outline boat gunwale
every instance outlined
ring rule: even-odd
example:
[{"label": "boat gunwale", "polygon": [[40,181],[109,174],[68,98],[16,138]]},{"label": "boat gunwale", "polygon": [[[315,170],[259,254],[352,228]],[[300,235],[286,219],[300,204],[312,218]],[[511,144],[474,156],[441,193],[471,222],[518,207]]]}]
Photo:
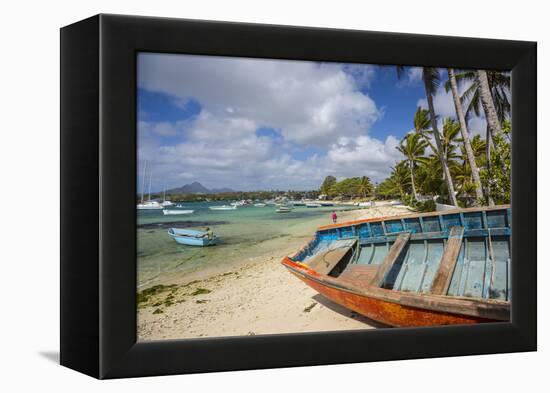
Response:
[{"label": "boat gunwale", "polygon": [[493,299],[481,299],[469,297],[415,293],[386,289],[370,285],[364,288],[360,288],[348,282],[342,282],[337,279],[326,275],[322,275],[311,269],[302,263],[293,261],[290,257],[286,256],[281,263],[294,274],[316,282],[321,285],[360,296],[397,304],[401,306],[410,307],[422,310],[428,310],[436,312],[441,312],[459,315],[465,315],[505,322],[510,320],[510,302]]},{"label": "boat gunwale", "polygon": [[504,205],[499,205],[491,207],[481,207],[463,208],[459,208],[442,212],[413,213],[403,214],[391,216],[375,217],[348,221],[340,223],[326,225],[317,227],[316,232],[323,231],[329,229],[339,228],[357,225],[364,223],[379,222],[389,220],[397,220],[409,218],[415,218],[437,216],[461,213],[479,212],[486,211],[503,210],[512,208],[510,204],[506,204]]}]

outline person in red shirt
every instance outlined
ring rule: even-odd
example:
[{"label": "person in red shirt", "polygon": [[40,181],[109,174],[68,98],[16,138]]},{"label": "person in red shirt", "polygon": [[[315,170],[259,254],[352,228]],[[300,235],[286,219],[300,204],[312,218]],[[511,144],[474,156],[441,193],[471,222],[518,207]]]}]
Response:
[{"label": "person in red shirt", "polygon": [[332,214],[332,216],[331,216],[334,224],[335,223],[337,222],[337,215],[335,211],[333,211]]}]

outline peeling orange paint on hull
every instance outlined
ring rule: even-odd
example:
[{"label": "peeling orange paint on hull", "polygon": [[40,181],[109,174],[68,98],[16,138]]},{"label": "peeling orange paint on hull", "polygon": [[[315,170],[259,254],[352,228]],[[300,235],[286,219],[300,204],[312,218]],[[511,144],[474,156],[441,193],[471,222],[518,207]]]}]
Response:
[{"label": "peeling orange paint on hull", "polygon": [[486,322],[494,322],[491,320],[472,316],[452,314],[404,306],[399,304],[376,299],[340,290],[326,286],[299,274],[292,273],[298,278],[321,294],[338,304],[376,321],[395,327],[436,326],[456,324],[472,324]]}]

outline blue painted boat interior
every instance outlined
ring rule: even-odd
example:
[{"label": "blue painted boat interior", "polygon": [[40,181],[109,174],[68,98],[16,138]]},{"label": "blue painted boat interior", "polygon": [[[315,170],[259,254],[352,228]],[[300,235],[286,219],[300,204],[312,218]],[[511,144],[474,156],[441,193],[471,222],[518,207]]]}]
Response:
[{"label": "blue painted boat interior", "polygon": [[315,238],[292,259],[306,263],[308,259],[329,248],[331,243],[339,239],[358,238],[357,249],[350,264],[369,265],[380,265],[383,261],[399,233],[410,232],[411,236],[405,248],[386,276],[381,286],[388,289],[420,293],[429,292],[446,246],[450,228],[455,227],[465,227],[460,250],[447,294],[451,296],[459,296],[510,301],[510,256],[511,212],[509,207],[503,209],[444,213],[436,215],[401,218],[365,223],[322,230],[316,232]]}]

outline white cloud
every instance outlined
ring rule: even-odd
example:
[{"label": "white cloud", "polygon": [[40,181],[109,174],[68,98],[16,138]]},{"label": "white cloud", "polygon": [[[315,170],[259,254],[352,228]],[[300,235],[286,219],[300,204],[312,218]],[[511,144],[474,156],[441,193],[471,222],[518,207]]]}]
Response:
[{"label": "white cloud", "polygon": [[[383,141],[368,136],[369,128],[382,114],[372,99],[359,89],[368,87],[375,68],[366,66],[271,60],[192,56],[140,54],[139,86],[145,89],[170,95],[179,106],[183,106],[191,99],[198,101],[203,109],[198,115],[186,121],[166,123],[140,122],[138,126],[139,134],[139,158],[150,162],[156,174],[153,183],[159,185],[165,182],[170,188],[196,179],[209,188],[230,187],[243,190],[266,189],[316,189],[326,175],[331,174],[340,178],[366,175],[378,182],[388,175],[390,168],[400,156],[395,147],[398,141],[392,136]],[[259,136],[256,132],[261,127],[276,129],[282,138]],[[319,153],[302,158],[294,154],[310,147]],[[175,137],[178,141],[167,145],[160,142],[160,137]]]},{"label": "white cloud", "polygon": [[369,126],[380,116],[378,108],[369,96],[358,91],[357,76],[365,85],[374,73],[369,65],[361,73],[358,65],[344,67],[334,64],[277,60],[251,59],[153,54],[139,54],[139,86],[148,90],[165,93],[174,96],[182,103],[193,97],[214,116],[232,116],[254,120],[258,124],[280,129],[287,140],[302,144],[330,145],[334,132],[350,135],[359,135],[368,131]]},{"label": "white cloud", "polygon": [[[437,116],[441,119],[448,117],[456,118],[456,115],[453,98],[451,92],[447,93],[444,88],[440,86],[437,91],[433,98],[434,108]],[[428,109],[427,98],[422,98],[418,100],[417,105],[425,109]]]},{"label": "white cloud", "polygon": [[408,87],[418,85],[422,80],[422,67],[407,67],[404,76],[398,81],[397,86],[400,87]]},{"label": "white cloud", "polygon": [[[161,146],[150,140],[145,139],[140,154],[141,159],[147,160],[155,169],[156,176],[152,183],[161,184],[160,176],[170,186],[176,186],[189,181],[198,180],[208,187],[231,187],[244,190],[265,189],[312,189],[317,188],[326,175],[331,174],[339,178],[367,175],[377,182],[388,176],[390,166],[402,158],[396,149],[398,142],[396,138],[390,136],[383,142],[367,136],[362,136],[355,138],[341,137],[329,147],[326,153],[314,155],[304,160],[295,159],[285,151],[285,146],[276,143],[272,138],[258,136],[253,132],[241,133],[239,137],[231,137],[242,131],[239,122],[225,122],[207,118],[199,120],[184,132],[188,140],[173,146]],[[221,138],[210,138],[215,133],[208,131],[223,128],[225,132],[218,134]],[[155,125],[149,125],[153,130]]]}]

